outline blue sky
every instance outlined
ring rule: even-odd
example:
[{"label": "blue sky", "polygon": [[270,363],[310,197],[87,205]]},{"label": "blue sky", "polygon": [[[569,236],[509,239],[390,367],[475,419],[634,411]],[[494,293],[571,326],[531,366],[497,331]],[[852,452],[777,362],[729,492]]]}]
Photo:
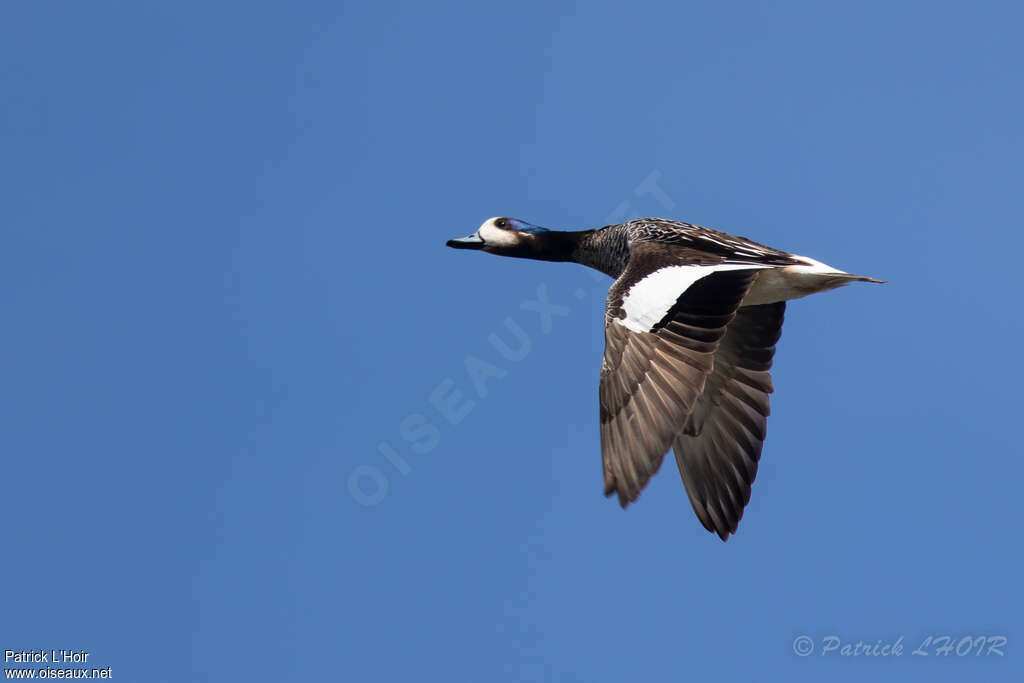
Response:
[{"label": "blue sky", "polygon": [[[570,681],[792,680],[1021,680],[1022,600],[1020,395],[1022,207],[1021,9],[1013,3],[524,3],[89,3],[5,3],[0,12],[3,160],[0,164],[0,423],[3,604],[0,649],[84,649],[119,680]],[[628,512],[603,497],[596,407],[606,280],[578,266],[505,259],[443,248],[491,215],[513,215],[547,227],[587,228],[628,217],[660,215],[698,222],[891,282],[884,286],[857,286],[791,303],[776,360],[774,409],[760,472],[739,533],[725,545],[698,525],[671,460]],[[928,637],[1006,637],[1005,656],[911,655]],[[828,636],[871,642],[904,640],[903,656],[867,659],[820,653]],[[548,319],[534,311],[539,292],[560,309]],[[502,356],[488,337],[528,344]],[[793,653],[797,636],[812,638],[811,656]]]}]

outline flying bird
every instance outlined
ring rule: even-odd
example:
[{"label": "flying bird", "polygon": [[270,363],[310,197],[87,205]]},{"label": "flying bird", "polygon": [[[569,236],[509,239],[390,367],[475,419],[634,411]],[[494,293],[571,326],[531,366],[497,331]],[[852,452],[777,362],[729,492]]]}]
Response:
[{"label": "flying bird", "polygon": [[599,386],[600,426],[605,496],[617,495],[622,508],[635,501],[671,447],[690,503],[702,525],[725,541],[735,532],[751,494],[766,433],[773,356],[782,327],[786,301],[858,281],[883,282],[872,278],[849,274],[815,260],[701,226],[662,218],[642,218],[587,231],[553,231],[510,217],[494,217],[484,222],[472,236],[447,241],[447,246],[535,260],[576,262],[615,278],[607,297],[605,315],[605,346]]}]

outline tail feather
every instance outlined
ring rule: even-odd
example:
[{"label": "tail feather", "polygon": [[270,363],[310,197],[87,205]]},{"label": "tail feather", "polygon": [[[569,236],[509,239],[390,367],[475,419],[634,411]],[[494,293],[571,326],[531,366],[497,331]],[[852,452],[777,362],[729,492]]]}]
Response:
[{"label": "tail feather", "polygon": [[887,283],[887,281],[874,278],[866,276],[854,275],[846,274],[846,276],[851,282],[858,281],[885,284]]}]

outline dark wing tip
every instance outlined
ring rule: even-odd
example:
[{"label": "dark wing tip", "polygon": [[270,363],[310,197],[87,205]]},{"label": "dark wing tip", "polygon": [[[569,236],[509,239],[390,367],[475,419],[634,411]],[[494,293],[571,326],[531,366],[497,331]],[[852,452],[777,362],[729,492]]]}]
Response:
[{"label": "dark wing tip", "polygon": [[619,504],[622,509],[626,509],[630,503],[634,502],[639,496],[639,492],[631,498],[628,493],[618,488],[614,479],[613,480],[605,483],[604,492],[605,497],[612,497],[613,495],[617,495]]},{"label": "dark wing tip", "polygon": [[736,533],[738,526],[739,518],[734,521],[719,517],[717,513],[713,515],[709,515],[710,501],[702,501],[691,497],[690,501],[693,509],[702,525],[709,532],[718,535],[720,539],[724,542],[728,541],[730,535]]}]

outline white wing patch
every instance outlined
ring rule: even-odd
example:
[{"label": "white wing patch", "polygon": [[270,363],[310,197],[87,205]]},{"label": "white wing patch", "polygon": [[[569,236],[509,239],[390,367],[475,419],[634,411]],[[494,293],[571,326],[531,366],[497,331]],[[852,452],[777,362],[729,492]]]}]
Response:
[{"label": "white wing patch", "polygon": [[622,309],[627,315],[614,321],[634,332],[646,333],[661,321],[682,294],[698,280],[715,272],[731,270],[746,270],[770,267],[748,264],[719,264],[711,266],[685,265],[669,266],[656,270],[633,285],[623,298]]}]

